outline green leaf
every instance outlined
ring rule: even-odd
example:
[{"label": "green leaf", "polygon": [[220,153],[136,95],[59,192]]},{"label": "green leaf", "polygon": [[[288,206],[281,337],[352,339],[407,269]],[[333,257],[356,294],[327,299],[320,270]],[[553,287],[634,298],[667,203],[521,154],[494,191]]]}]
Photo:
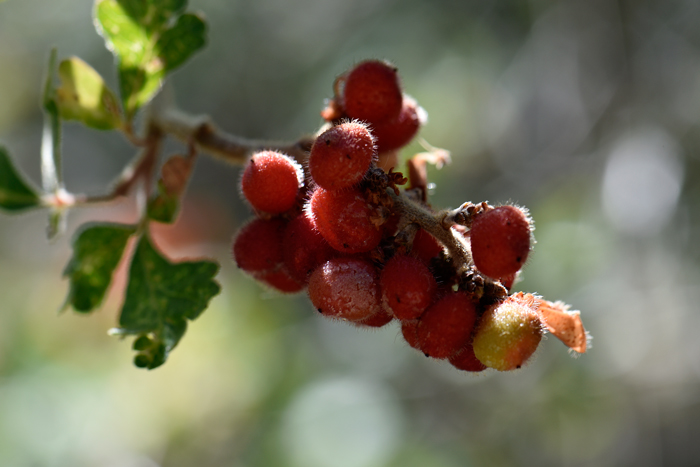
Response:
[{"label": "green leaf", "polygon": [[72,306],[76,311],[88,313],[100,306],[112,279],[113,274],[123,254],[128,240],[136,231],[135,226],[119,224],[96,223],[84,225],[75,238],[73,244],[73,255],[62,274],[70,279],[70,286],[65,306]]},{"label": "green leaf", "polygon": [[77,120],[90,127],[103,130],[113,129],[121,125],[121,118],[117,99],[114,94],[106,85],[102,77],[89,65],[79,58],[72,57],[61,62],[58,68],[58,74],[62,85],[56,89],[56,99],[61,117],[66,120]]},{"label": "green leaf", "polygon": [[172,263],[153,247],[146,234],[140,240],[132,259],[125,301],[121,311],[120,320],[121,334],[149,335],[152,342],[151,346],[139,354],[135,360],[135,365],[151,369],[161,365],[185,333],[187,326],[187,320],[195,320],[206,308],[211,298],[220,292],[220,287],[213,279],[220,267],[217,263],[209,261],[191,261]]},{"label": "green leaf", "polygon": [[168,72],[180,66],[196,51],[203,47],[206,42],[206,23],[199,17],[193,14],[186,14],[179,17],[176,24],[172,28],[165,30],[156,44],[156,47],[163,62],[165,71]]},{"label": "green leaf", "polygon": [[40,198],[37,194],[20,176],[13,164],[6,149],[0,145],[0,207],[10,211],[17,211],[38,206],[41,202]]},{"label": "green leaf", "polygon": [[167,73],[181,65],[195,52],[206,44],[206,24],[200,17],[193,14],[186,14],[179,16],[186,6],[186,0],[96,0],[94,16],[98,31],[104,38],[109,49],[115,56],[118,62],[121,98],[127,118],[131,120],[138,109],[150,100],[160,88]]}]

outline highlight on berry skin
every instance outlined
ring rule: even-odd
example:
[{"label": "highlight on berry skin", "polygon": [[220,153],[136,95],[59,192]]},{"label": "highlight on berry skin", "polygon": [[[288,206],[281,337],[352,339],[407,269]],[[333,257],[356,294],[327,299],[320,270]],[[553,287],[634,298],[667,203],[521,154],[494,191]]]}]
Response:
[{"label": "highlight on berry skin", "polygon": [[241,176],[241,191],[253,209],[254,219],[243,226],[233,242],[233,257],[239,268],[263,285],[283,293],[306,292],[311,305],[321,317],[345,322],[360,329],[374,329],[392,325],[410,348],[431,359],[447,361],[457,372],[514,371],[529,363],[546,333],[550,333],[576,354],[587,352],[589,340],[578,311],[570,311],[567,305],[524,292],[511,293],[534,245],[533,222],[526,208],[506,204],[493,207],[486,202],[461,204],[456,210],[439,210],[429,203],[427,166],[449,163],[449,153],[423,142],[425,150],[406,161],[406,178],[400,170],[400,152],[426,123],[425,113],[416,100],[403,93],[395,66],[380,60],[362,61],[336,79],[333,98],[322,113],[326,122],[310,145],[308,157],[302,165],[275,150],[253,153]]}]

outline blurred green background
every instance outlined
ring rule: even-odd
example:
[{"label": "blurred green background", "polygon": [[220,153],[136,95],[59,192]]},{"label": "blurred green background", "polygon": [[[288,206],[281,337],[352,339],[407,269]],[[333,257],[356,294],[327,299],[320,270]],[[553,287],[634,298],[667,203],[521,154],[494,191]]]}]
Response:
[{"label": "blurred green background", "polygon": [[[423,1],[413,0],[259,0],[255,1],[191,0],[190,8],[205,13],[210,25],[210,45],[172,77],[180,107],[192,113],[207,113],[226,131],[254,138],[292,139],[321,125],[320,113],[335,76],[363,58],[390,58],[399,68],[405,89],[427,109],[431,120],[421,133],[431,144],[452,150],[453,164],[443,171],[432,171],[435,207],[455,207],[465,201],[515,202],[531,208],[538,242],[517,288],[568,302],[578,309],[594,338],[590,353],[573,360],[557,339],[546,339],[527,368],[511,373],[466,374],[417,353],[404,344],[395,324],[371,333],[320,319],[303,296],[285,297],[269,292],[238,272],[230,260],[229,243],[236,229],[251,215],[237,193],[238,168],[201,158],[179,224],[156,231],[156,242],[172,258],[207,256],[220,260],[223,291],[195,323],[164,366],[150,373],[132,367],[129,344],[106,335],[117,319],[123,274],[100,312],[91,317],[57,313],[68,288],[60,273],[70,256],[70,234],[87,219],[135,220],[133,201],[71,212],[68,235],[49,245],[45,238],[45,212],[0,217],[0,466],[143,467],[169,466],[396,467],[529,466],[700,466],[700,231],[700,2],[636,0]],[[50,47],[57,45],[60,59],[75,54],[92,64],[116,88],[113,59],[92,27],[90,0],[9,0],[0,4],[0,137],[28,178],[38,183],[42,117],[39,107],[41,83]],[[121,136],[66,124],[64,149],[67,187],[73,192],[102,193],[134,152]],[[183,150],[172,141],[168,150]]]}]

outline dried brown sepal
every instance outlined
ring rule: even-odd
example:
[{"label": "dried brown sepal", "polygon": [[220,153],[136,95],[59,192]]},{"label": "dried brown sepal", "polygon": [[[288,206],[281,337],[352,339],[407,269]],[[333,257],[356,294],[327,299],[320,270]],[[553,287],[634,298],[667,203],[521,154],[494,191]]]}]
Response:
[{"label": "dried brown sepal", "polygon": [[553,303],[545,300],[539,300],[538,312],[542,320],[548,331],[564,343],[568,347],[574,351],[580,353],[585,353],[588,346],[588,336],[582,323],[579,311],[570,311],[568,306],[562,302],[558,301]]},{"label": "dried brown sepal", "polygon": [[191,174],[194,160],[192,158],[176,155],[169,158],[164,164],[161,170],[161,181],[167,194],[171,196],[180,196],[184,191]]}]

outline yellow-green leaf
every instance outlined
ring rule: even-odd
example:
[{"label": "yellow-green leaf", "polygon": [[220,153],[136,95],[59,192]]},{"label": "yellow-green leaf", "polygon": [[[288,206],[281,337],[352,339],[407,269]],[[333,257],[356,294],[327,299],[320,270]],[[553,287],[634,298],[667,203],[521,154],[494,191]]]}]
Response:
[{"label": "yellow-green leaf", "polygon": [[56,98],[61,118],[68,120],[77,120],[92,128],[107,130],[121,126],[121,118],[117,99],[112,91],[108,88],[103,79],[92,67],[78,57],[72,57],[61,62],[58,68],[58,75],[62,84],[56,90]]}]

